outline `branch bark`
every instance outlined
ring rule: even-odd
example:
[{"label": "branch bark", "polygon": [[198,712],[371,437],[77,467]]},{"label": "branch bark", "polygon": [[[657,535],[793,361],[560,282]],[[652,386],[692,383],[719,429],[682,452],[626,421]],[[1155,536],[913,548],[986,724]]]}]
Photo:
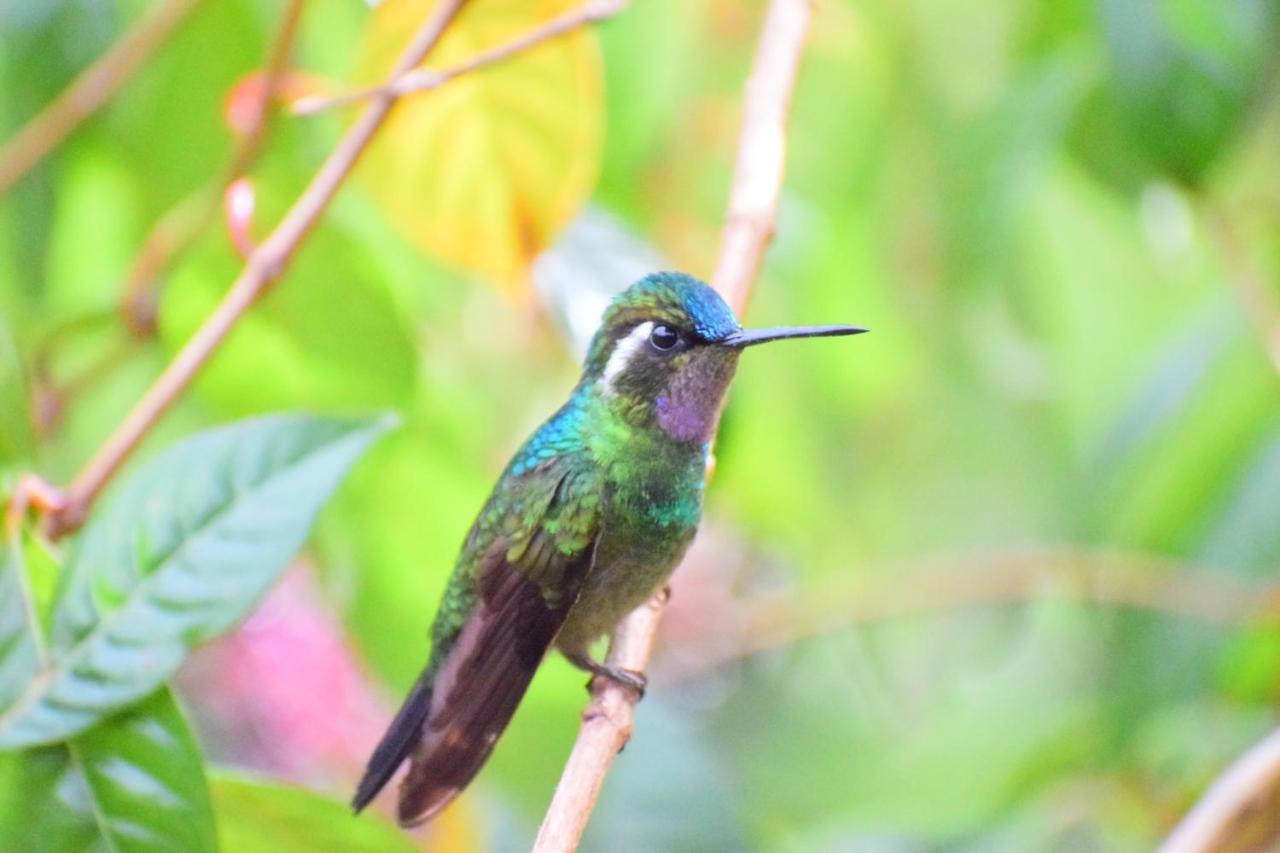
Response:
[{"label": "branch bark", "polygon": [[1280,727],[1240,757],[1213,783],[1203,797],[1184,818],[1160,848],[1161,853],[1219,853],[1273,850],[1280,846]]},{"label": "branch bark", "polygon": [[0,150],[0,193],[6,190],[37,164],[81,123],[113,96],[147,60],[195,6],[198,0],[164,0],[134,25],[100,58],[77,76],[57,98],[19,130]]},{"label": "branch bark", "polygon": [[[45,530],[52,538],[79,527],[99,493],[156,422],[188,386],[238,320],[284,271],[388,116],[397,98],[393,95],[375,96],[268,238],[263,241],[217,307],[69,486],[62,511],[45,517]],[[439,41],[450,24],[466,4],[466,0],[445,0],[438,5],[404,51],[391,76],[396,79],[416,67]]]},{"label": "branch bark", "polygon": [[[746,84],[743,124],[719,258],[712,282],[739,316],[745,313],[763,256],[772,237],[785,165],[786,123],[813,12],[812,0],[772,0],[763,26],[750,77]],[[631,737],[636,697],[631,689],[597,678],[577,739],[533,846],[535,853],[576,850],[613,760]],[[642,672],[648,665],[664,601],[661,594],[623,620],[612,638],[607,662],[613,666]]]},{"label": "branch bark", "polygon": [[440,71],[416,69],[380,86],[354,91],[331,97],[318,96],[300,99],[293,104],[291,110],[295,115],[310,115],[329,109],[367,100],[376,96],[389,96],[398,97],[437,88],[463,74],[496,64],[524,52],[537,45],[594,22],[616,15],[627,6],[628,0],[593,0],[580,7],[562,14],[504,44],[481,52],[459,65]]}]

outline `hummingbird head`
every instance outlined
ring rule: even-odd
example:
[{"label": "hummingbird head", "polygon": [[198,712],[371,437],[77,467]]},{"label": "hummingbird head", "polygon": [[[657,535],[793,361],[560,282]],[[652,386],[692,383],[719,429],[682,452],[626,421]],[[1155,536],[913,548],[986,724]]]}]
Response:
[{"label": "hummingbird head", "polygon": [[744,348],[765,342],[787,338],[858,334],[867,330],[849,326],[791,327],[745,331],[721,296],[704,282],[683,273],[665,272],[648,275],[619,294],[607,309],[590,345],[580,386],[593,388],[632,425],[638,427],[657,427],[673,440],[703,444],[711,438],[723,398]]}]

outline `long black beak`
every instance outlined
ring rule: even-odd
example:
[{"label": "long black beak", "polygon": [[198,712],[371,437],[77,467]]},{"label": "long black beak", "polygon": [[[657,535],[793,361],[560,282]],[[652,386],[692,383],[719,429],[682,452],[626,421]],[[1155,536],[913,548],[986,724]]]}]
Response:
[{"label": "long black beak", "polygon": [[721,345],[737,348],[743,348],[780,339],[855,335],[870,331],[865,328],[841,325],[832,325],[828,326],[814,326],[780,327],[760,329],[743,329],[719,341]]}]

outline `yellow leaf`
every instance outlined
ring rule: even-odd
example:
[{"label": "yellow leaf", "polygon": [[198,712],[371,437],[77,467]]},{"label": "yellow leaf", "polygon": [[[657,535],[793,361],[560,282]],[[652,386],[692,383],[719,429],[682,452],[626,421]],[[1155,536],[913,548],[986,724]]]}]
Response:
[{"label": "yellow leaf", "polygon": [[[528,292],[529,264],[575,214],[595,186],[602,146],[603,84],[600,54],[594,31],[581,29],[544,43],[498,65],[466,74],[437,89],[407,96],[398,105],[367,156],[360,174],[367,189],[417,245],[443,262],[490,279],[514,295]],[[424,67],[442,70],[510,40],[577,5],[580,0],[477,0],[455,21]],[[405,44],[434,6],[433,0],[385,0],[375,11],[361,49],[360,79],[369,83],[384,81]]]}]

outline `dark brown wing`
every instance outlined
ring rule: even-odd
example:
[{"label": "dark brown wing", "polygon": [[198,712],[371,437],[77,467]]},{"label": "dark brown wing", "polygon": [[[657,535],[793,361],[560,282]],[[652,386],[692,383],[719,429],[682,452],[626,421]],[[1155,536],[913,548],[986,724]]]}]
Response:
[{"label": "dark brown wing", "polygon": [[[497,561],[486,573],[482,583],[482,602],[465,624],[450,655],[436,677],[423,736],[411,759],[410,770],[402,785],[398,813],[401,824],[410,825],[428,820],[450,802],[478,773],[514,713],[546,651],[565,618],[573,597],[564,597],[557,606],[547,606],[541,586],[505,561]],[[590,557],[586,555],[576,575],[586,571]]]},{"label": "dark brown wing", "polygon": [[508,535],[495,537],[478,557],[475,575],[475,602],[418,703],[422,706],[404,722],[421,733],[412,753],[409,773],[402,784],[398,813],[401,824],[412,825],[428,820],[448,804],[478,773],[514,713],[544,655],[561,626],[594,559],[598,533],[595,510],[581,500],[590,487],[582,478],[566,476],[551,484],[554,491],[543,512]]}]

